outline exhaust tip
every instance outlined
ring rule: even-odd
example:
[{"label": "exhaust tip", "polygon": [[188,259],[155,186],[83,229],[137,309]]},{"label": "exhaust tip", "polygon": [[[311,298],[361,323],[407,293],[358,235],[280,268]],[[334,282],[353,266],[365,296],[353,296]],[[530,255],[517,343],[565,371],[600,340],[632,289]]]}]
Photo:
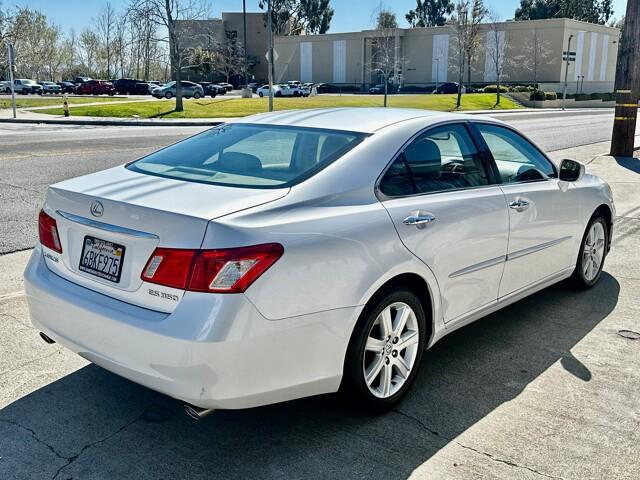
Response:
[{"label": "exhaust tip", "polygon": [[184,407],[186,414],[190,417],[196,420],[200,420],[205,417],[209,415],[215,411],[213,408],[209,409],[203,408],[188,404],[185,404]]},{"label": "exhaust tip", "polygon": [[39,332],[39,334],[43,341],[47,343],[48,344],[52,344],[56,343],[55,341],[42,332]]}]

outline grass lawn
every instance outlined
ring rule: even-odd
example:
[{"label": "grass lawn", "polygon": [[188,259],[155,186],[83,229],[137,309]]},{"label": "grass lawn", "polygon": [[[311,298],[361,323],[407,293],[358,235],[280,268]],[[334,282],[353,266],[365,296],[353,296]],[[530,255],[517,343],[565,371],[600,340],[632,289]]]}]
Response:
[{"label": "grass lawn", "polygon": [[[239,117],[268,111],[268,102],[267,98],[233,99],[215,98],[217,99],[184,100],[184,112],[174,112],[175,100],[162,100],[140,103],[87,106],[74,107],[71,111],[71,116],[122,117],[131,117],[136,115],[142,118],[194,118]],[[274,110],[340,107],[377,107],[383,105],[383,97],[379,95],[354,95],[342,96],[325,95],[316,97],[300,98],[274,98]],[[451,111],[455,109],[456,95],[421,95],[401,95],[389,96],[389,107],[416,108],[443,111]],[[462,110],[493,109],[495,104],[495,94],[486,94],[465,94],[462,98]],[[500,105],[496,109],[515,109],[521,107],[509,98],[502,96]],[[63,113],[61,107],[37,111],[38,113],[55,114],[59,115]]]},{"label": "grass lawn", "polygon": [[[36,96],[32,98],[16,98],[16,104],[17,108],[28,107],[55,106],[63,104],[63,97],[44,97]],[[78,104],[100,102],[112,102],[129,100],[126,98],[111,97],[106,96],[102,97],[68,97],[68,104]],[[11,108],[12,104],[10,96],[2,96],[0,99],[0,108]]]}]

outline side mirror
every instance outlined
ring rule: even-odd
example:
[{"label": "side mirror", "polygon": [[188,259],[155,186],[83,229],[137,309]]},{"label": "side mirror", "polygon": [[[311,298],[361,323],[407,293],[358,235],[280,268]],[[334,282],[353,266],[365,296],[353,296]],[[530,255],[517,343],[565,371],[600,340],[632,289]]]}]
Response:
[{"label": "side mirror", "polygon": [[563,159],[560,166],[559,177],[560,181],[570,182],[574,182],[578,181],[584,177],[585,173],[585,167],[582,163],[575,160],[569,159]]}]

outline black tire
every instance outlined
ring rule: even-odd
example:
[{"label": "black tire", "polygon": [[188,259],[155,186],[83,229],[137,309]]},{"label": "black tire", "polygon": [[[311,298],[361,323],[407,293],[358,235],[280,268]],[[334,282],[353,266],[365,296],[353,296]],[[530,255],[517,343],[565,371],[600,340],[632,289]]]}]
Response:
[{"label": "black tire", "polygon": [[[602,214],[596,212],[590,220],[585,231],[582,239],[577,257],[575,269],[570,279],[571,283],[576,287],[580,289],[587,289],[593,287],[598,281],[602,272],[609,246],[609,228],[606,220]],[[596,222],[601,224],[604,234],[604,241],[602,257],[596,274],[591,278],[587,277],[585,273],[585,267],[589,257],[584,254],[590,231]]]},{"label": "black tire", "polygon": [[167,99],[171,99],[173,96],[172,92],[168,91],[164,94],[164,97]]},{"label": "black tire", "polygon": [[193,96],[194,100],[195,98],[196,100],[201,98],[201,94],[199,92],[195,92]]},{"label": "black tire", "polygon": [[274,96],[277,97],[281,97],[283,96],[281,91],[277,91]]},{"label": "black tire", "polygon": [[[427,327],[426,318],[422,304],[416,294],[412,290],[398,286],[389,288],[378,293],[368,304],[363,311],[354,329],[345,358],[344,373],[340,389],[345,399],[359,408],[363,407],[374,413],[380,413],[392,408],[402,400],[414,382],[418,372],[425,347]],[[368,387],[364,377],[365,345],[377,318],[384,309],[397,302],[401,302],[409,306],[414,312],[418,327],[418,340],[416,356],[408,377],[396,393],[385,398],[374,395]]]},{"label": "black tire", "polygon": [[264,95],[262,91],[261,90],[258,94],[261,99]]}]

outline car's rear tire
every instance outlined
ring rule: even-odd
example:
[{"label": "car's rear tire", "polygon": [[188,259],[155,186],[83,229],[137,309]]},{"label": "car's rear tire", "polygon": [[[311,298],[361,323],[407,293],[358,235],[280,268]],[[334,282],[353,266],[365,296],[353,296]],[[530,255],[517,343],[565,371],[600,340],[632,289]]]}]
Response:
[{"label": "car's rear tire", "polygon": [[262,91],[258,92],[258,94],[261,99],[264,95]]},{"label": "car's rear tire", "polygon": [[608,249],[608,225],[606,219],[599,212],[592,216],[583,236],[577,258],[576,266],[571,278],[571,282],[577,287],[583,289],[587,289],[593,287],[600,278]]},{"label": "car's rear tire", "polygon": [[172,92],[169,91],[165,93],[164,96],[167,99],[171,99],[173,96]]},{"label": "car's rear tire", "polygon": [[377,294],[362,312],[352,335],[345,360],[343,379],[340,390],[348,400],[375,412],[385,411],[396,405],[405,395],[415,380],[420,364],[425,345],[427,326],[423,307],[418,297],[413,291],[403,287],[392,287]]},{"label": "car's rear tire", "polygon": [[199,92],[195,92],[193,96],[194,100],[195,98],[196,100],[201,98],[201,94]]}]

